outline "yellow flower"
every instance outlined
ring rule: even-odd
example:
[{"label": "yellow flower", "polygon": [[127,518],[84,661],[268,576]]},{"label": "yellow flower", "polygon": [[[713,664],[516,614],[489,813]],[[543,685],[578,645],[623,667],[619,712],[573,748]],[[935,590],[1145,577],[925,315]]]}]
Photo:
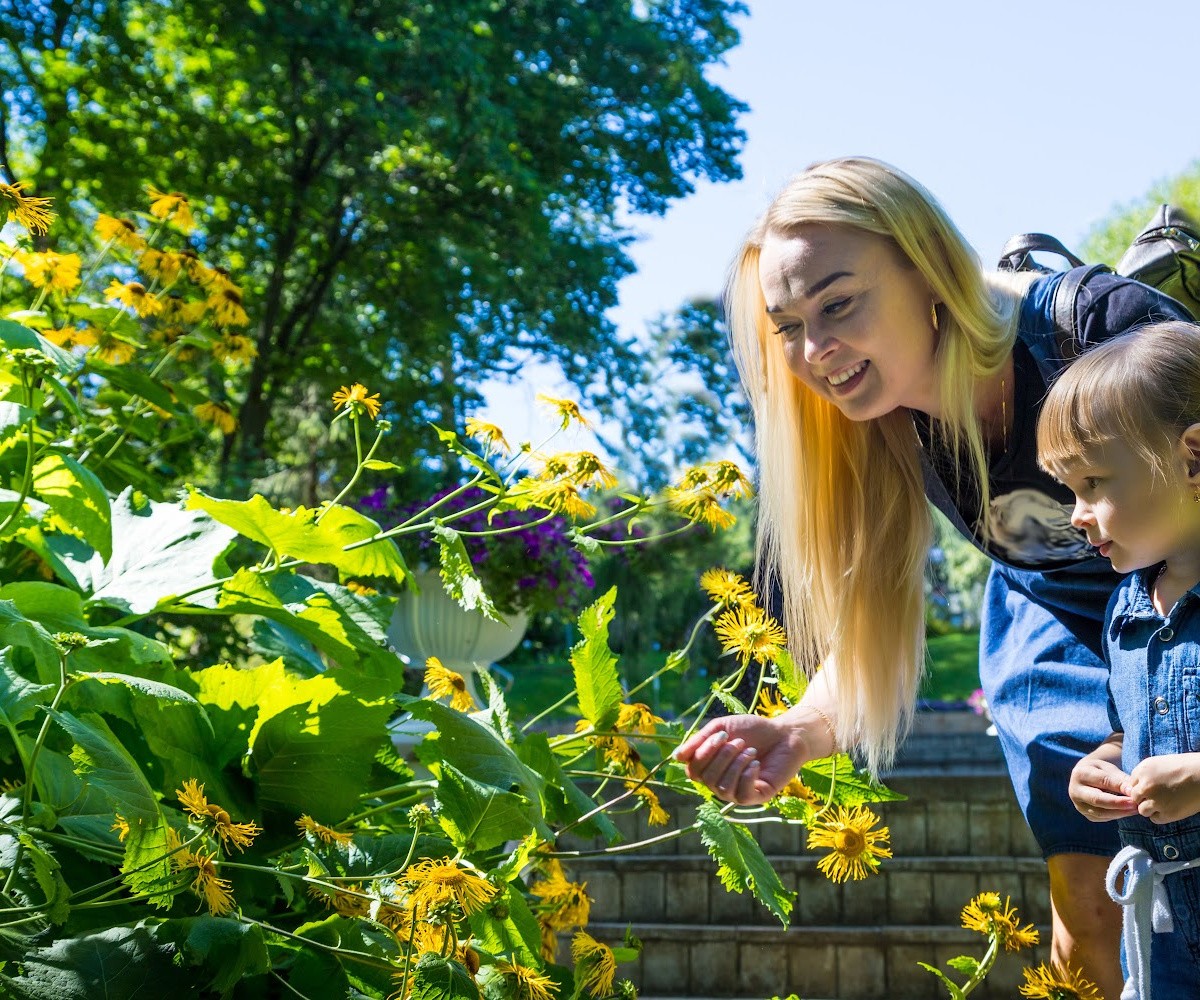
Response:
[{"label": "yellow flower", "polygon": [[72,338],[74,346],[91,347],[99,344],[99,333],[94,326],[86,325],[77,329]]},{"label": "yellow flower", "polygon": [[1083,977],[1081,969],[1072,969],[1069,965],[1064,969],[1058,966],[1043,963],[1034,968],[1027,968],[1022,971],[1026,981],[1019,989],[1020,995],[1038,1000],[1104,1000],[1096,985]]},{"label": "yellow flower", "polygon": [[335,409],[343,408],[353,413],[360,413],[365,411],[371,419],[375,419],[381,407],[380,394],[369,394],[367,388],[358,382],[348,387],[343,386],[333,394],[332,399]]},{"label": "yellow flower", "polygon": [[714,625],[714,631],[721,641],[726,652],[737,652],[743,666],[753,657],[760,663],[775,662],[786,647],[786,636],[782,628],[759,607],[742,607],[732,608],[719,616]]},{"label": "yellow flower", "polygon": [[670,820],[669,814],[662,805],[655,791],[647,785],[638,785],[633,782],[626,782],[626,787],[632,789],[635,795],[647,803],[649,807],[648,824],[654,826],[660,826],[667,825]]},{"label": "yellow flower", "polygon": [[346,588],[356,595],[368,597],[377,595],[379,591],[374,588],[361,584],[352,580],[345,583]]},{"label": "yellow flower", "polygon": [[760,689],[759,697],[754,710],[755,714],[771,718],[784,714],[790,707],[775,687],[767,686]]},{"label": "yellow flower", "polygon": [[179,872],[193,867],[197,872],[191,888],[207,905],[212,916],[222,916],[232,911],[234,907],[231,882],[218,876],[213,854],[200,849],[194,852],[186,850],[180,851],[172,856],[172,863]]},{"label": "yellow flower", "polygon": [[590,427],[589,423],[582,414],[578,403],[567,399],[556,397],[543,393],[539,393],[536,398],[556,411],[561,419],[561,428],[566,429],[573,420],[584,427]]},{"label": "yellow flower", "polygon": [[665,492],[669,507],[687,518],[693,523],[704,522],[714,529],[725,529],[736,523],[736,517],[721,506],[719,497],[713,490],[704,488],[690,489],[681,489],[674,487],[668,487]]},{"label": "yellow flower", "polygon": [[450,698],[450,707],[456,711],[465,712],[472,711],[477,707],[474,697],[467,688],[465,679],[462,675],[443,666],[438,658],[432,656],[427,659],[424,681],[428,687],[431,696],[436,699],[446,697]]},{"label": "yellow flower", "polygon": [[203,793],[204,785],[195,779],[186,779],[181,788],[175,791],[182,808],[198,823],[209,826],[227,849],[231,845],[240,851],[250,844],[262,830],[254,823],[233,823],[228,812],[217,805],[209,802]]},{"label": "yellow flower", "polygon": [[596,508],[581,498],[578,485],[565,479],[548,482],[528,478],[521,481],[518,488],[518,492],[525,495],[533,504],[577,519],[590,517],[595,514]]},{"label": "yellow flower", "polygon": [[530,968],[509,961],[498,961],[495,968],[505,976],[509,983],[512,1000],[552,1000],[559,989],[553,979]]},{"label": "yellow flower", "polygon": [[165,284],[172,284],[183,271],[185,264],[185,258],[182,253],[170,251],[162,251],[152,248],[147,248],[142,254],[139,261],[139,269],[148,276],[161,281]]},{"label": "yellow flower", "polygon": [[814,821],[809,830],[807,845],[809,849],[832,848],[831,852],[818,862],[818,869],[834,882],[843,882],[848,879],[861,880],[878,871],[880,859],[892,857],[892,853],[887,843],[891,835],[886,827],[876,830],[871,829],[878,821],[878,817],[869,809],[862,805],[849,809],[839,806],[833,808],[831,814]]},{"label": "yellow flower", "polygon": [[489,449],[496,446],[508,452],[509,446],[500,427],[492,423],[486,422],[470,416],[466,421],[465,428],[467,435],[480,441]]},{"label": "yellow flower", "polygon": [[739,575],[723,568],[715,567],[703,572],[698,583],[714,602],[727,607],[740,606],[752,606],[756,604],[755,594],[747,581]]},{"label": "yellow flower", "polygon": [[120,814],[115,814],[115,821],[110,828],[111,831],[117,832],[120,843],[124,843],[130,831],[130,827],[128,821]]},{"label": "yellow flower", "polygon": [[825,804],[818,795],[797,776],[789,781],[778,795],[800,799],[817,808]]},{"label": "yellow flower", "polygon": [[197,418],[203,421],[214,424],[225,435],[232,434],[237,427],[237,419],[229,408],[222,404],[214,401],[208,401],[194,407],[193,411]]},{"label": "yellow flower", "polygon": [[187,197],[179,192],[162,192],[152,185],[147,185],[146,189],[151,199],[150,212],[155,218],[171,221],[186,233],[191,231],[195,225]]},{"label": "yellow flower", "polygon": [[681,479],[680,488],[684,490],[692,490],[702,488],[710,489],[722,496],[746,497],[752,493],[752,487],[742,470],[734,463],[727,460],[707,463],[690,469]]},{"label": "yellow flower", "polygon": [[50,251],[38,253],[21,251],[16,254],[16,258],[23,268],[26,280],[35,287],[61,292],[69,292],[80,284],[80,273],[82,261],[78,254],[60,254]]},{"label": "yellow flower", "polygon": [[351,845],[353,841],[352,833],[334,830],[315,821],[305,813],[296,822],[296,826],[304,833],[327,844]]},{"label": "yellow flower", "polygon": [[100,213],[94,225],[95,232],[106,242],[114,242],[136,252],[144,248],[147,244],[131,220],[111,216]]},{"label": "yellow flower", "polygon": [[121,365],[129,362],[136,356],[137,346],[111,333],[105,333],[99,337],[95,351],[96,357],[105,363],[113,365]]},{"label": "yellow flower", "polygon": [[349,918],[367,917],[371,911],[372,900],[363,894],[363,886],[359,883],[353,883],[340,890],[335,890],[326,900],[328,906],[341,916]]},{"label": "yellow flower", "polygon": [[241,292],[235,287],[230,284],[209,295],[207,302],[208,308],[212,310],[215,323],[220,326],[246,326],[249,322],[249,318],[244,308]]},{"label": "yellow flower", "polygon": [[546,866],[546,877],[532,884],[529,891],[543,902],[538,908],[540,920],[553,931],[557,931],[586,926],[589,919],[591,898],[586,894],[586,882],[574,882],[567,879],[560,863],[555,859],[550,859]]},{"label": "yellow flower", "polygon": [[5,211],[6,221],[15,221],[34,235],[45,235],[55,215],[48,210],[52,199],[31,196],[24,193],[25,182],[18,181],[12,184],[0,182],[0,211]]},{"label": "yellow flower", "polygon": [[78,328],[71,326],[65,326],[55,329],[42,331],[41,335],[47,340],[65,350],[69,350],[81,343],[78,339],[80,332]]},{"label": "yellow flower", "polygon": [[161,314],[164,321],[192,325],[202,319],[207,310],[207,303],[203,300],[187,300],[176,294],[172,293],[160,298],[163,307]]},{"label": "yellow flower", "polygon": [[105,292],[106,298],[120,302],[130,307],[141,317],[149,317],[157,314],[162,310],[162,305],[156,294],[147,291],[146,287],[139,282],[134,281],[123,283],[113,279]]},{"label": "yellow flower", "polygon": [[251,339],[244,335],[225,332],[213,343],[213,354],[218,360],[240,362],[249,361],[257,355],[257,348]]},{"label": "yellow flower", "polygon": [[663,719],[653,714],[647,705],[640,703],[620,704],[617,722],[615,728],[621,731],[652,735],[656,732],[656,725],[663,723]]},{"label": "yellow flower", "polygon": [[597,941],[584,931],[579,931],[573,937],[571,950],[576,966],[576,975],[581,986],[590,996],[597,998],[607,997],[611,994],[616,970],[616,961],[611,948],[607,945]]},{"label": "yellow flower", "polygon": [[544,961],[552,963],[557,962],[558,938],[558,932],[545,920],[539,917],[538,922],[541,943],[540,954]]},{"label": "yellow flower", "polygon": [[972,899],[964,908],[961,915],[962,927],[989,936],[994,933],[1006,950],[1016,951],[1038,944],[1039,934],[1031,923],[1021,928],[1016,909],[1011,905],[1009,896],[1002,903],[999,894],[992,892],[984,892]]},{"label": "yellow flower", "polygon": [[589,451],[555,453],[543,459],[543,466],[538,478],[545,480],[565,478],[583,487],[596,486],[610,488],[618,484],[614,474],[606,468],[598,456]]},{"label": "yellow flower", "polygon": [[427,919],[430,913],[451,902],[456,902],[466,916],[482,909],[495,894],[495,888],[484,878],[447,857],[440,860],[426,859],[410,866],[403,874],[402,881],[410,890],[409,904],[416,919]]}]

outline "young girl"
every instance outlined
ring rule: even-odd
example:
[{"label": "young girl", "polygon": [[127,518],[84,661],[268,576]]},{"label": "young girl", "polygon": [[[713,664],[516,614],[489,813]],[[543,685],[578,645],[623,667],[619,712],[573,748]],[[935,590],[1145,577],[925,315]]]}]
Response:
[{"label": "young girl", "polygon": [[[885,765],[911,717],[924,664],[923,576],[930,537],[930,501],[994,559],[981,625],[981,677],[1018,798],[1048,862],[1055,962],[1078,967],[1110,997],[1120,992],[1119,911],[1104,891],[1101,878],[1119,845],[1114,829],[1086,822],[1065,794],[1071,769],[1111,731],[1104,709],[1107,671],[1100,655],[1102,613],[1119,578],[1069,522],[1070,492],[1037,467],[1034,422],[1047,385],[1065,365],[1064,334],[1054,324],[1054,302],[1063,275],[1006,277],[983,271],[975,254],[930,194],[900,171],[873,159],[849,158],[815,164],[787,185],[752,230],[735,259],[725,301],[742,382],[754,408],[759,480],[759,553],[763,593],[779,588],[793,657],[813,678],[800,704],[774,719],[743,715],[713,720],[680,746],[676,755],[691,775],[728,800],[755,805],[776,795],[806,761],[826,755],[837,745],[856,748],[873,769]],[[1175,302],[1134,281],[1096,273],[1073,299],[1077,343],[1092,345],[1154,320],[1188,318]]]},{"label": "young girl", "polygon": [[1095,823],[1117,820],[1124,849],[1109,868],[1108,889],[1115,899],[1126,904],[1124,946],[1130,975],[1121,1000],[1148,997],[1147,978],[1157,997],[1195,996],[1200,965],[1200,866],[1200,826],[1200,325],[1163,322],[1117,338],[1085,354],[1053,384],[1038,423],[1038,455],[1043,466],[1072,490],[1076,498],[1071,520],[1118,572],[1129,573],[1108,604],[1103,648],[1110,667],[1109,712],[1114,732],[1074,767],[1068,793],[1079,812]]}]

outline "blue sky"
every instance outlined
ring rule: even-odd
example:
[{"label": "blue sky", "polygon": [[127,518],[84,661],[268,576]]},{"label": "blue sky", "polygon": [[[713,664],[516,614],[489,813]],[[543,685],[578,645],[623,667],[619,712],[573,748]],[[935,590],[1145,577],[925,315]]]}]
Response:
[{"label": "blue sky", "polygon": [[[739,240],[789,176],[814,160],[849,154],[875,155],[905,170],[932,191],[986,262],[993,262],[1008,235],[1029,230],[1052,232],[1072,247],[1104,216],[1200,158],[1200,135],[1188,54],[1200,36],[1200,3],[1191,0],[1131,3],[1114,0],[1007,0],[1003,4],[944,0],[751,0],[749,15],[739,20],[743,41],[709,77],[750,106],[740,123],[747,134],[741,182],[701,186],[662,217],[627,220],[641,238],[631,249],[638,271],[621,282],[621,305],[611,314],[624,329],[633,331],[692,297],[716,295]],[[490,392],[488,416],[511,430],[510,440],[529,436],[545,419],[532,402],[539,388],[576,395],[548,371],[536,369],[528,382]]]}]

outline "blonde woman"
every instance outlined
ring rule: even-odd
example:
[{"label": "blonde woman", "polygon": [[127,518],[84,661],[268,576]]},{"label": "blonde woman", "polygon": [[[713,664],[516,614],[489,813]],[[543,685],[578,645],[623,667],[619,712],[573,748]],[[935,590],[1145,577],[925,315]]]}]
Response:
[{"label": "blonde woman", "polygon": [[910,722],[924,663],[923,573],[930,539],[929,501],[993,558],[981,631],[981,676],[1019,801],[1048,861],[1055,960],[1077,966],[1109,996],[1120,995],[1119,916],[1103,887],[1103,873],[1118,846],[1116,831],[1082,819],[1066,795],[1075,762],[1108,735],[1104,666],[1099,654],[1102,614],[1119,577],[1070,523],[1071,494],[1036,466],[1036,410],[1065,355],[1151,320],[1187,318],[1179,305],[1144,285],[1103,273],[1089,276],[1076,299],[1077,343],[1068,350],[1051,317],[1061,275],[986,275],[972,250],[930,194],[903,173],[874,159],[849,158],[813,165],[786,186],[754,228],[734,261],[726,297],[736,362],[754,410],[759,474],[759,587],[779,590],[793,656],[813,678],[801,703],[778,717],[734,716],[711,721],[677,750],[690,775],[732,802],[758,804],[776,795],[805,762],[851,746],[873,771],[887,766]]}]

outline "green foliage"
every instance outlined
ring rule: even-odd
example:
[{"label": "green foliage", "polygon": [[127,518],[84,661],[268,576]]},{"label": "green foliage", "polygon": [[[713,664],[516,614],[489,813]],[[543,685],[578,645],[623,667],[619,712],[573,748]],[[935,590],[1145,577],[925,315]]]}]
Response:
[{"label": "green foliage", "polygon": [[718,876],[727,890],[741,892],[749,890],[786,928],[795,893],[785,888],[759,846],[744,826],[737,826],[729,822],[715,803],[710,801],[701,804],[698,810],[697,822],[701,838],[711,855],[718,863]]}]

